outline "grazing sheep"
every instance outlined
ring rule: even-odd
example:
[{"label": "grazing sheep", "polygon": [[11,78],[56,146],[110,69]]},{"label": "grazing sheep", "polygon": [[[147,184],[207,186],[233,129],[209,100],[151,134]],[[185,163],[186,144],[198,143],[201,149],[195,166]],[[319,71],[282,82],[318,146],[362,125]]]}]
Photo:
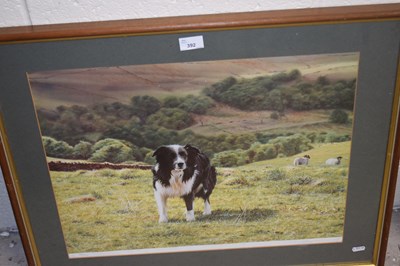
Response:
[{"label": "grazing sheep", "polygon": [[336,158],[331,158],[326,160],[325,164],[328,165],[339,165],[341,162],[342,157],[340,156]]},{"label": "grazing sheep", "polygon": [[302,165],[308,165],[308,164],[310,157],[309,155],[304,155],[303,157],[299,158],[295,158],[294,162],[293,162],[295,166]]}]

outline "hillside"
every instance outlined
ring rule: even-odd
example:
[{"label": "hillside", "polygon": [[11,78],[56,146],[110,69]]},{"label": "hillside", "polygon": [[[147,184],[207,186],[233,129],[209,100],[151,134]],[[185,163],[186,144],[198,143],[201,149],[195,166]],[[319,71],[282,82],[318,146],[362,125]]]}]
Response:
[{"label": "hillside", "polygon": [[196,115],[195,118],[196,123],[189,128],[199,135],[209,135],[225,133],[234,134],[238,134],[252,132],[260,132],[267,131],[276,133],[283,132],[324,132],[333,131],[344,134],[351,134],[352,128],[351,124],[345,125],[332,125],[329,121],[331,110],[321,110],[299,111],[288,110],[283,118],[278,120],[270,118],[272,111],[244,111],[221,104],[213,108],[205,115]]},{"label": "hillside", "polygon": [[60,105],[87,105],[102,102],[119,102],[126,103],[135,95],[151,95],[161,98],[171,93],[175,95],[197,94],[204,88],[228,76],[239,78],[251,78],[262,75],[270,75],[294,69],[300,70],[305,80],[314,80],[323,75],[331,80],[356,78],[358,69],[358,54],[352,53],[342,54],[265,58],[230,60],[144,65],[121,66],[85,69],[75,69],[29,73],[28,76],[36,106],[40,108],[53,108]]}]

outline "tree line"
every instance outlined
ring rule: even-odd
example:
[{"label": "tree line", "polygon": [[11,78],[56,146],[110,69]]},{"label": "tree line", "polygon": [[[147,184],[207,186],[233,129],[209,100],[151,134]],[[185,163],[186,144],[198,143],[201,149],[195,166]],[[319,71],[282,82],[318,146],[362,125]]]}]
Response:
[{"label": "tree line", "polygon": [[204,93],[216,101],[244,110],[254,111],[259,110],[269,110],[283,112],[287,109],[302,111],[316,109],[341,109],[352,110],[354,102],[356,80],[342,80],[334,82],[329,81],[326,77],[321,76],[313,83],[304,81],[299,70],[293,70],[288,73],[281,73],[270,76],[263,76],[246,79],[247,78],[237,79],[234,77],[229,77],[204,89]]},{"label": "tree line", "polygon": [[[201,95],[171,96],[160,99],[149,95],[133,96],[128,104],[118,102],[110,103],[100,103],[84,106],[59,106],[53,110],[39,109],[38,114],[45,149],[48,156],[63,158],[83,159],[98,162],[108,161],[116,163],[130,161],[152,163],[152,151],[161,145],[173,143],[189,143],[197,146],[214,159],[216,165],[231,166],[283,156],[287,156],[307,150],[312,142],[332,142],[349,140],[350,136],[331,133],[301,134],[288,133],[281,135],[264,132],[240,134],[220,134],[212,136],[198,135],[188,128],[195,123],[194,116],[206,114],[218,102],[245,110],[273,110],[282,114],[287,108],[299,110],[329,108],[336,109],[332,112],[331,123],[348,123],[347,111],[353,108],[355,80],[332,82],[322,76],[314,83],[303,83],[301,74],[297,69],[291,72],[240,80],[230,77],[205,88]],[[328,95],[322,97],[323,92]]]},{"label": "tree line", "polygon": [[[201,148],[203,152],[210,156],[214,165],[219,166],[228,167],[237,166],[254,162],[281,157],[291,156],[308,150],[312,148],[312,143],[324,143],[341,142],[350,140],[351,136],[347,134],[325,133],[289,133],[282,135],[263,133],[252,133],[236,135],[221,134],[216,136],[204,136],[195,134],[191,131],[185,131],[180,134],[174,135],[176,141],[167,138],[166,142],[155,145],[155,147],[168,143],[188,143]],[[51,137],[44,136],[42,137],[47,156],[59,158],[88,160],[94,162],[107,162],[116,163],[143,162],[149,164],[154,164],[153,152],[155,148],[148,148],[150,147],[136,145],[129,141],[112,138],[106,138],[93,143],[81,140],[76,145],[71,145],[64,141],[55,139]]]}]

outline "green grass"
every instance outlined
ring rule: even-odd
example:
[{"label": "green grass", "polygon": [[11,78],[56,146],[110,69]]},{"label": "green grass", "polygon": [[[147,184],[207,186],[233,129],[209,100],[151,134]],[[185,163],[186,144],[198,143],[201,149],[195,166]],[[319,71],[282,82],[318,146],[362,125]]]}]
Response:
[{"label": "green grass", "polygon": [[349,143],[325,145],[309,151],[312,162],[308,167],[292,167],[292,158],[283,158],[261,162],[237,168],[218,168],[218,184],[211,197],[213,214],[209,216],[202,216],[203,204],[199,198],[195,203],[196,222],[186,222],[184,217],[185,207],[183,200],[178,198],[169,199],[168,204],[169,209],[168,213],[170,221],[166,224],[159,224],[157,210],[153,195],[151,171],[147,170],[110,170],[63,172],[51,172],[53,186],[56,197],[66,243],[69,253],[92,252],[135,249],[249,242],[279,240],[293,240],[342,236],[344,222],[347,181],[347,170],[346,161],[342,166],[328,167],[324,166],[322,157],[334,150],[348,159]]}]

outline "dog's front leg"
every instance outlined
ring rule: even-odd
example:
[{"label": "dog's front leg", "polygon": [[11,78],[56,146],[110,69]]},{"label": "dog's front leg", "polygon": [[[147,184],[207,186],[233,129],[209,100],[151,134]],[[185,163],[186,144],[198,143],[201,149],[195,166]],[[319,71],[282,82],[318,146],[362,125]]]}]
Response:
[{"label": "dog's front leg", "polygon": [[186,221],[193,221],[195,220],[193,204],[194,202],[194,195],[195,194],[191,193],[190,194],[183,196],[184,202],[185,200],[186,208]]},{"label": "dog's front leg", "polygon": [[163,223],[168,222],[167,209],[167,197],[163,195],[162,195],[156,190],[154,190],[154,194],[157,205],[159,216],[159,223]]}]

